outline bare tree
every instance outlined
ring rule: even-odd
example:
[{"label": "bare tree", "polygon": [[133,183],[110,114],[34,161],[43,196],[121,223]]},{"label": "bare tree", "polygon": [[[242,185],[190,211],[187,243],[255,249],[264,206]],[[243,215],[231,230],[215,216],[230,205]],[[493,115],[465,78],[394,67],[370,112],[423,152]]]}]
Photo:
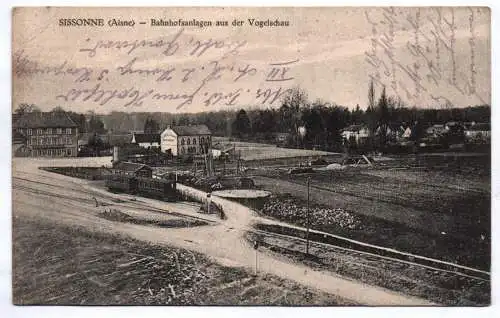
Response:
[{"label": "bare tree", "polygon": [[39,112],[41,111],[40,108],[33,104],[21,103],[17,108],[15,111],[16,114],[21,115],[26,114],[24,113]]}]

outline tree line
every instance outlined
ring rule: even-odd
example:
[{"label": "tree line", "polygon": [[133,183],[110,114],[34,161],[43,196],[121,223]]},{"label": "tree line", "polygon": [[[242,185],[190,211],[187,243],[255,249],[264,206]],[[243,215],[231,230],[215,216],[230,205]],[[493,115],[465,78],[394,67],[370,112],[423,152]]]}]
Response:
[{"label": "tree line", "polygon": [[[71,111],[66,112],[78,126],[80,132],[103,134],[127,134],[133,131],[160,132],[170,125],[185,125],[206,124],[215,136],[225,136],[244,140],[267,141],[274,141],[277,133],[286,134],[290,146],[315,147],[327,150],[338,149],[342,143],[341,131],[350,125],[363,124],[373,132],[377,129],[384,132],[388,126],[399,125],[421,131],[425,128],[434,124],[443,124],[450,121],[465,122],[490,122],[491,110],[490,105],[479,105],[462,108],[445,107],[439,108],[427,108],[407,107],[397,96],[388,96],[383,88],[378,99],[372,81],[368,89],[368,105],[362,109],[358,104],[354,109],[321,100],[310,102],[305,91],[297,88],[284,98],[279,108],[255,108],[247,107],[239,109],[177,114],[158,112],[113,112],[102,115],[90,111],[84,114]],[[26,112],[41,111],[35,105],[21,104],[15,111],[18,115]],[[62,107],[57,107],[52,111],[65,111]],[[302,137],[299,132],[299,128],[306,132]],[[380,136],[382,143],[385,136]]]}]

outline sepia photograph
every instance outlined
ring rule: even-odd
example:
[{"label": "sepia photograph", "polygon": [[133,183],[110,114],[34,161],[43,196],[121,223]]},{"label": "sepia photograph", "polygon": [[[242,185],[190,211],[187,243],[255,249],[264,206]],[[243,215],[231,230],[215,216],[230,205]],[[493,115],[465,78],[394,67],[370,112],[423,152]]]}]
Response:
[{"label": "sepia photograph", "polygon": [[384,7],[16,7],[12,9],[11,187],[12,191],[12,305],[254,306],[408,306],[483,307],[491,305],[491,9],[486,7]]}]

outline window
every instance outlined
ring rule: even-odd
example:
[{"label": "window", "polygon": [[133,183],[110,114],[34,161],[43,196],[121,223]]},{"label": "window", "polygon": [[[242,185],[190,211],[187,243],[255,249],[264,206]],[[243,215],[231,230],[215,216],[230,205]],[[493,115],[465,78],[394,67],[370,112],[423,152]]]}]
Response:
[{"label": "window", "polygon": [[187,138],[187,144],[190,145],[191,143],[191,142],[190,138]]},{"label": "window", "polygon": [[71,156],[72,152],[71,149],[67,149],[67,153],[66,151],[67,155],[67,156]]},{"label": "window", "polygon": [[52,134],[52,128],[47,128],[47,134],[50,134],[48,135]]},{"label": "window", "polygon": [[184,145],[185,143],[185,142],[184,138],[181,138],[181,145]]},{"label": "window", "polygon": [[56,131],[57,134],[62,134],[62,128],[57,128]]},{"label": "window", "polygon": [[37,135],[42,135],[43,134],[43,130],[41,129],[37,129]]},{"label": "window", "polygon": [[193,138],[193,145],[196,145],[196,138]]},{"label": "window", "polygon": [[201,137],[200,140],[200,142],[202,145],[205,141],[204,137]]},{"label": "window", "polygon": [[66,134],[71,134],[72,133],[72,129],[70,128],[66,128]]},{"label": "window", "polygon": [[27,129],[27,133],[28,135],[32,135],[32,129]]}]

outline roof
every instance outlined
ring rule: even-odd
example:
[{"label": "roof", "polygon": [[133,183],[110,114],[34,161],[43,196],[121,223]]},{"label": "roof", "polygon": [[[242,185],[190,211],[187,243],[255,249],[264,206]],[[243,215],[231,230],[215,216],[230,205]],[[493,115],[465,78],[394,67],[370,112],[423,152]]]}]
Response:
[{"label": "roof", "polygon": [[446,130],[446,129],[445,125],[441,124],[435,124],[431,126],[426,129],[427,132],[437,131],[442,132]]},{"label": "roof", "polygon": [[152,143],[156,142],[159,143],[160,141],[160,134],[156,133],[149,134],[145,133],[135,133],[134,132],[133,137],[135,137],[135,142],[138,143]]},{"label": "roof", "polygon": [[364,125],[359,124],[357,125],[352,125],[347,127],[342,130],[345,131],[350,131],[357,132],[363,129],[364,129],[368,128]]},{"label": "roof", "polygon": [[390,131],[404,131],[406,129],[403,125],[399,124],[391,124],[387,126],[389,127],[388,128],[392,130]]},{"label": "roof", "polygon": [[144,164],[141,164],[129,162],[118,162],[113,168],[113,169],[131,172],[135,172],[145,168],[146,168],[150,170],[152,169],[148,166]]},{"label": "roof", "polygon": [[206,125],[190,125],[188,126],[176,126],[170,127],[177,135],[182,136],[203,135],[211,135],[210,131]]},{"label": "roof", "polygon": [[18,120],[13,123],[13,126],[17,128],[73,128],[78,126],[65,112],[32,112],[23,114]]},{"label": "roof", "polygon": [[491,130],[490,123],[476,123],[466,130],[473,131],[489,131]]}]

